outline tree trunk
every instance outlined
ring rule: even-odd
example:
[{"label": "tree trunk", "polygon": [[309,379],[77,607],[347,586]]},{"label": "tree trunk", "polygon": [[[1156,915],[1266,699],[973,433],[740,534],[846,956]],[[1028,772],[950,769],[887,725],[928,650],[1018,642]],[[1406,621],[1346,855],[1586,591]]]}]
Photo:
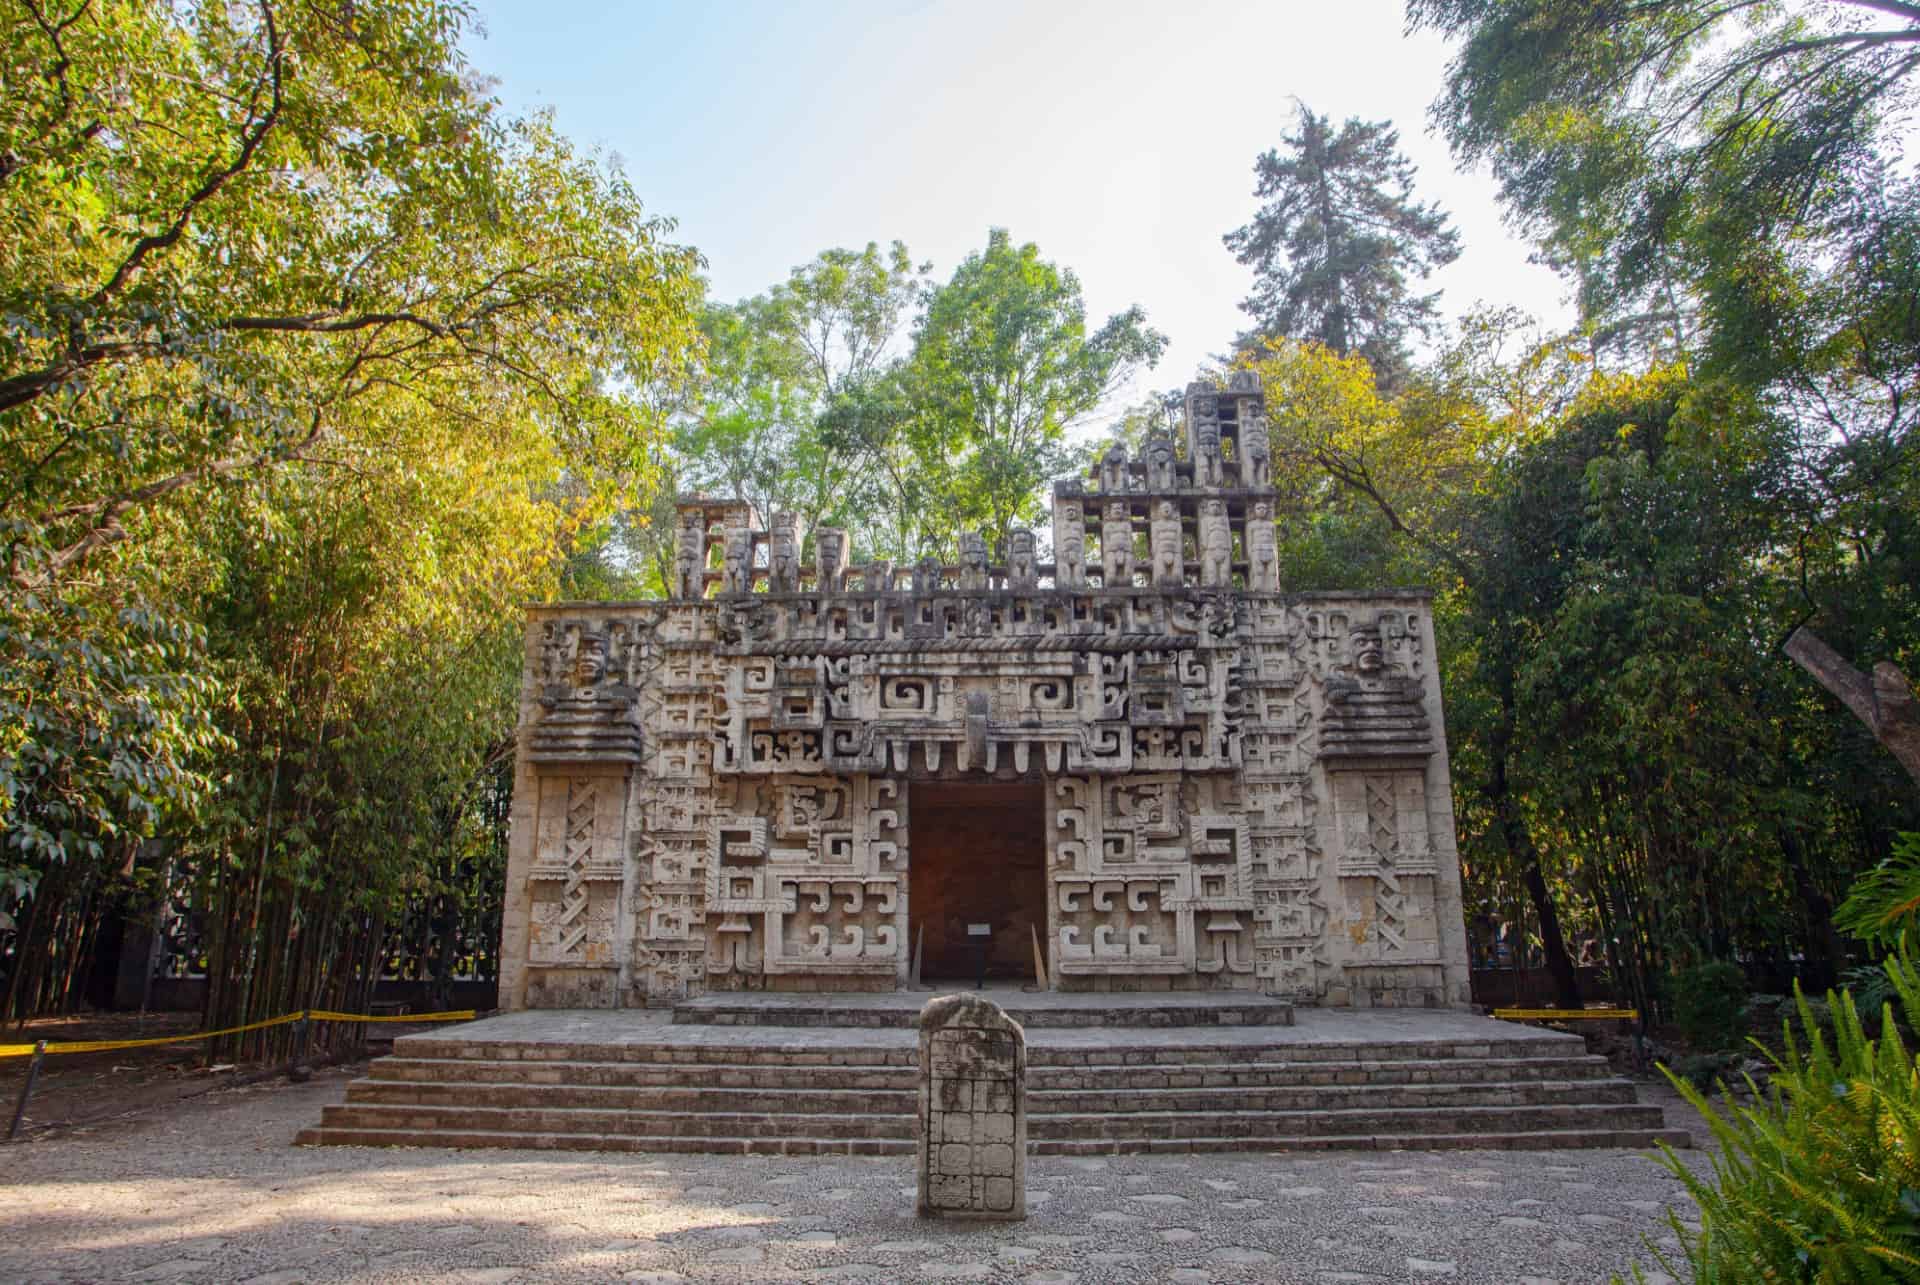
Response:
[{"label": "tree trunk", "polygon": [[1564,939],[1556,907],[1544,878],[1541,856],[1523,817],[1518,813],[1509,784],[1508,761],[1515,721],[1513,706],[1513,676],[1510,666],[1501,665],[1494,683],[1502,704],[1499,719],[1489,738],[1489,796],[1506,850],[1519,869],[1539,921],[1543,950],[1554,983],[1557,1007],[1578,1008],[1583,1006],[1576,969]]},{"label": "tree trunk", "polygon": [[1870,677],[1851,665],[1805,627],[1797,629],[1788,639],[1783,650],[1825,688],[1844,703],[1886,749],[1893,754],[1916,784],[1920,787],[1920,704],[1906,675],[1889,660],[1877,663]]},{"label": "tree trunk", "polygon": [[1798,900],[1805,915],[1806,933],[1805,967],[1800,981],[1809,994],[1820,994],[1837,985],[1839,972],[1846,960],[1845,948],[1833,921],[1833,902],[1817,885],[1807,864],[1803,848],[1797,836],[1783,829],[1781,833],[1782,848]]}]

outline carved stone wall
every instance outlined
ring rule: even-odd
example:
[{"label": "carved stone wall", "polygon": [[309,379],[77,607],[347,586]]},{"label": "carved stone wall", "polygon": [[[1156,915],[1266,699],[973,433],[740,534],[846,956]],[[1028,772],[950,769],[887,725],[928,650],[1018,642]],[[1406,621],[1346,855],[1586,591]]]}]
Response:
[{"label": "carved stone wall", "polygon": [[1056,484],[1049,563],[1029,532],[1015,532],[996,562],[984,538],[969,537],[957,565],[848,565],[844,532],[805,532],[786,514],[765,524],[744,504],[693,499],[681,503],[673,600],[560,605],[531,610],[502,965],[505,1006],[643,1006],[715,989],[875,990],[905,985],[911,969],[909,780],[1038,780],[1046,804],[1046,923],[1053,985],[1074,989],[1255,988],[1325,1004],[1465,1004],[1468,979],[1444,735],[1427,595],[1414,591],[1289,594],[1278,584],[1273,489],[1260,387],[1239,375],[1226,389],[1190,388],[1183,441],[1152,440],[1137,460],[1113,450],[1087,480]]}]

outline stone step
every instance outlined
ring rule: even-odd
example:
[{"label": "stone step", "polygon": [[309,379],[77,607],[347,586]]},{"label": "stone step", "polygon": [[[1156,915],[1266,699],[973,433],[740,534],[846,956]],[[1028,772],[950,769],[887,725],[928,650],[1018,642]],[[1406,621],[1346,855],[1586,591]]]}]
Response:
[{"label": "stone step", "polygon": [[717,1088],[774,1090],[835,1087],[870,1090],[917,1090],[918,1072],[913,1067],[876,1065],[815,1066],[786,1067],[744,1063],[691,1066],[683,1063],[580,1061],[542,1062],[393,1057],[373,1061],[368,1068],[370,1079],[423,1084],[455,1081],[496,1084],[536,1084],[674,1088],[696,1083]]},{"label": "stone step", "polygon": [[1074,1156],[1238,1152],[1283,1153],[1297,1151],[1340,1150],[1546,1150],[1592,1148],[1652,1149],[1662,1144],[1682,1150],[1692,1146],[1687,1131],[1661,1128],[1627,1128],[1408,1135],[1376,1134],[1279,1137],[1198,1137],[1170,1139],[1029,1140],[1029,1154]]},{"label": "stone step", "polygon": [[[1349,1062],[1242,1061],[1217,1063],[1164,1063],[1101,1068],[1038,1066],[1029,1069],[1029,1087],[1035,1090],[1072,1089],[1258,1088],[1439,1083],[1499,1083],[1611,1079],[1612,1071],[1604,1058],[1589,1056]],[[374,1080],[419,1083],[456,1081],[497,1084],[537,1084],[674,1088],[693,1082],[716,1088],[773,1090],[833,1088],[913,1091],[919,1079],[914,1067],[885,1065],[771,1066],[749,1063],[688,1064],[667,1062],[490,1060],[396,1056],[374,1060],[368,1071]]]},{"label": "stone step", "polygon": [[775,1038],[761,1043],[734,1045],[689,1045],[666,1041],[623,1043],[574,1042],[526,1043],[494,1040],[484,1041],[413,1036],[395,1040],[395,1056],[408,1059],[508,1062],[531,1066],[549,1062],[616,1062],[664,1064],[685,1067],[724,1064],[782,1068],[865,1066],[918,1067],[917,1045],[910,1040],[894,1045],[864,1045],[848,1042],[781,1043]]},{"label": "stone step", "polygon": [[1093,1069],[1074,1067],[1029,1067],[1029,1089],[1103,1089],[1265,1087],[1599,1080],[1613,1078],[1612,1068],[1603,1056],[1561,1057],[1332,1062],[1245,1061],[1214,1064],[1157,1064]]},{"label": "stone step", "polygon": [[[1625,1080],[1602,1081],[1394,1085],[1190,1088],[1029,1090],[1030,1115],[1174,1112],[1294,1111],[1396,1107],[1524,1106],[1576,1103],[1632,1104],[1634,1087]],[[499,1109],[580,1108],[752,1115],[773,1108],[798,1114],[911,1114],[917,1110],[918,1088],[871,1090],[835,1088],[785,1089],[494,1083],[463,1081],[409,1082],[367,1078],[349,1084],[346,1101],[353,1104],[465,1106]]]},{"label": "stone step", "polygon": [[1101,1140],[1209,1137],[1215,1138],[1344,1137],[1367,1135],[1440,1137],[1458,1133],[1513,1133],[1660,1129],[1664,1121],[1660,1108],[1627,1104],[1568,1105],[1437,1108],[1366,1107],[1318,1111],[1162,1112],[1028,1115],[1029,1138],[1036,1140]]},{"label": "stone step", "polygon": [[1029,1120],[1049,1115],[1165,1113],[1214,1115],[1225,1112],[1298,1112],[1392,1108],[1515,1107],[1559,1105],[1632,1105],[1636,1101],[1633,1083],[1622,1079],[1608,1081],[1346,1086],[1338,1088],[1313,1087],[1090,1090],[1032,1090],[1028,1092]]},{"label": "stone step", "polygon": [[1055,1045],[1029,1041],[1028,1067],[1059,1066],[1130,1067],[1173,1065],[1216,1065],[1252,1062],[1302,1064],[1438,1061],[1480,1061],[1495,1059],[1561,1058],[1585,1054],[1585,1045],[1577,1036],[1559,1040],[1528,1039],[1484,1042],[1360,1043],[1331,1042],[1323,1044],[1285,1042],[1161,1043],[1126,1032],[1114,1032],[1115,1039],[1097,1046]]},{"label": "stone step", "polygon": [[[1153,1029],[1223,1026],[1293,1026],[1295,1012],[1291,1002],[1249,991],[1219,991],[1162,995],[1043,992],[994,995],[1002,1010],[1026,1029],[1102,1028],[1117,1029]],[[771,1027],[830,1027],[838,1029],[914,1029],[929,994],[906,992],[886,995],[817,997],[788,994],[710,994],[676,1004],[671,1018],[676,1025]]]},{"label": "stone step", "polygon": [[[1685,1149],[1691,1142],[1685,1131],[1660,1128],[1607,1129],[1405,1135],[1280,1136],[1263,1138],[1198,1136],[1179,1139],[1046,1140],[1029,1143],[1030,1155],[1071,1156],[1332,1150],[1551,1149],[1618,1148],[1646,1150],[1662,1144]],[[295,1145],[336,1145],[719,1154],[803,1155],[912,1155],[915,1147],[910,1139],[752,1138],[713,1136],[608,1136],[463,1130],[353,1129],[324,1126],[302,1130]]]},{"label": "stone step", "polygon": [[[1028,1067],[1155,1067],[1265,1063],[1289,1065],[1552,1059],[1585,1056],[1584,1043],[1577,1037],[1485,1041],[1327,1043],[1245,1040],[1231,1042],[1171,1041],[1129,1031],[1114,1031],[1113,1039],[1096,1044],[1028,1042]],[[395,1055],[407,1059],[509,1062],[530,1065],[552,1062],[602,1062],[779,1067],[917,1067],[917,1048],[913,1042],[863,1044],[851,1039],[785,1043],[680,1044],[672,1042],[527,1044],[409,1036],[395,1042]]]},{"label": "stone step", "polygon": [[664,1111],[698,1113],[755,1113],[775,1109],[797,1113],[862,1115],[873,1113],[911,1115],[917,1110],[918,1086],[881,1090],[810,1088],[715,1088],[680,1085],[670,1087],[560,1084],[505,1084],[451,1081],[420,1083],[359,1079],[348,1085],[347,1102],[354,1104],[465,1106],[503,1109],[518,1108],[580,1107],[610,1110]]},{"label": "stone step", "polygon": [[915,1116],[910,1113],[844,1115],[835,1113],[806,1114],[781,1110],[744,1113],[603,1109],[580,1107],[501,1107],[348,1103],[323,1108],[321,1126],[328,1128],[458,1133],[469,1130],[504,1133],[674,1137],[714,1135],[747,1138],[806,1137],[828,1139],[891,1138],[912,1140]]},{"label": "stone step", "polygon": [[[1663,1125],[1660,1109],[1627,1104],[1564,1104],[1439,1107],[1371,1107],[1321,1110],[1291,1110],[1029,1113],[1028,1128],[1032,1140],[1089,1140],[1372,1136],[1443,1136],[1459,1133],[1503,1133],[1656,1129]],[[600,1109],[588,1107],[491,1107],[468,1105],[350,1103],[324,1108],[321,1125],[329,1129],[452,1132],[479,1129],[487,1132],[608,1136],[786,1138],[913,1138],[915,1116],[907,1113],[834,1114],[787,1111],[740,1112]]]},{"label": "stone step", "polygon": [[496,1148],[540,1150],[759,1155],[913,1155],[916,1145],[910,1140],[883,1138],[844,1138],[681,1136],[626,1136],[528,1133],[468,1129],[452,1130],[414,1130],[403,1128],[343,1128],[325,1125],[300,1131],[294,1145],[311,1146],[326,1145],[476,1149]]}]

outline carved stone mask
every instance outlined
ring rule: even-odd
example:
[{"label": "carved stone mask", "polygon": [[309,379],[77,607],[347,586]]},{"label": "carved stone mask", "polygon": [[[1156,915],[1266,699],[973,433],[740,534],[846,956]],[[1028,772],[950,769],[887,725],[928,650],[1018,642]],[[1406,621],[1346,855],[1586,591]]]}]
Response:
[{"label": "carved stone mask", "polygon": [[583,635],[580,639],[575,658],[573,676],[577,686],[590,687],[597,685],[605,675],[607,660],[607,644],[605,639],[594,635]]},{"label": "carved stone mask", "polygon": [[1350,636],[1350,647],[1356,672],[1367,675],[1376,675],[1384,669],[1385,659],[1382,637],[1378,628],[1363,628],[1354,630]]}]

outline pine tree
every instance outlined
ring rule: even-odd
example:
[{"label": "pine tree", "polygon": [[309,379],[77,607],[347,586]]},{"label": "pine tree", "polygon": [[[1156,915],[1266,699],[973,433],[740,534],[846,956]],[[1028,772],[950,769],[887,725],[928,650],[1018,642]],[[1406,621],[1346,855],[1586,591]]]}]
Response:
[{"label": "pine tree", "polygon": [[1250,223],[1224,236],[1225,245],[1255,273],[1254,290],[1241,305],[1257,322],[1241,343],[1280,336],[1319,341],[1342,356],[1357,353],[1369,359],[1383,379],[1392,380],[1405,365],[1408,332],[1426,333],[1435,318],[1437,294],[1413,294],[1410,284],[1459,256],[1458,238],[1440,208],[1412,200],[1413,167],[1400,153],[1397,131],[1388,123],[1349,118],[1336,132],[1328,119],[1299,104],[1297,129],[1255,161],[1256,195],[1265,202]]}]

